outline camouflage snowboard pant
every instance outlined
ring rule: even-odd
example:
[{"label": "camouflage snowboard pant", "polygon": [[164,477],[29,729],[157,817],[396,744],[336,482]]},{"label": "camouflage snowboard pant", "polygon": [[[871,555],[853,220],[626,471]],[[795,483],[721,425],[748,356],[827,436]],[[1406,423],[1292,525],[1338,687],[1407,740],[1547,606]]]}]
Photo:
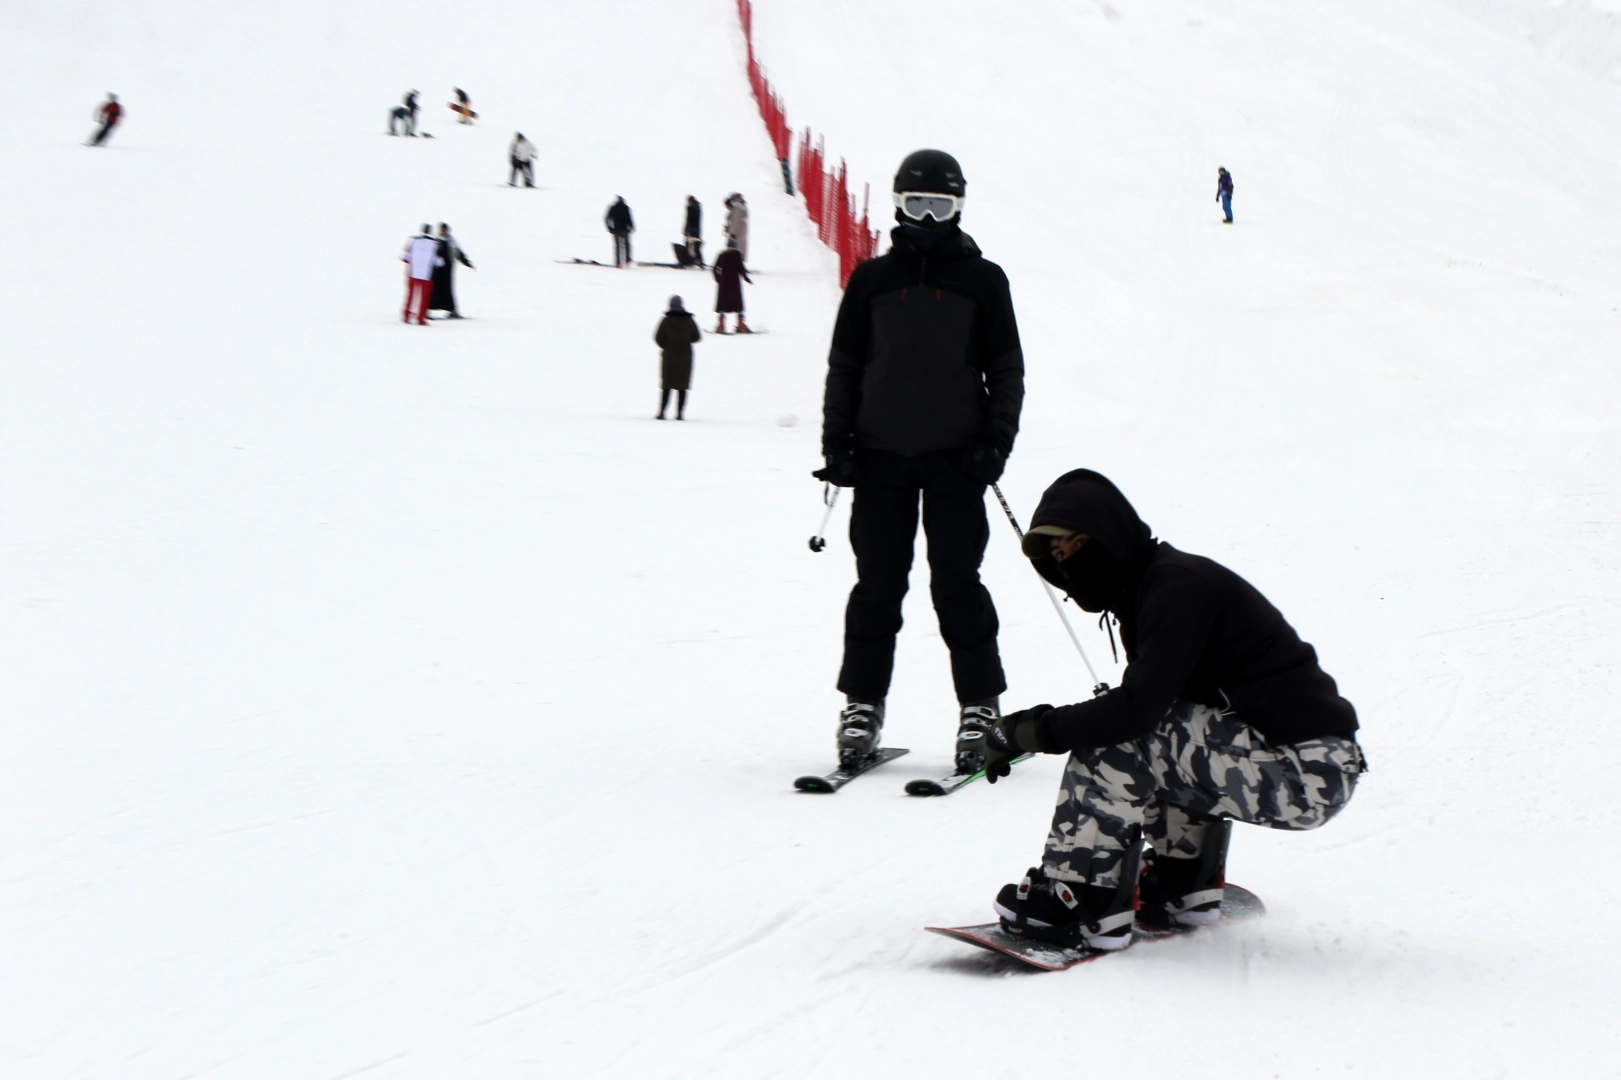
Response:
[{"label": "camouflage snowboard pant", "polygon": [[1222,817],[1279,829],[1308,830],[1324,824],[1348,802],[1365,764],[1358,743],[1347,737],[1326,737],[1275,747],[1233,712],[1177,700],[1156,730],[1132,742],[1073,753],[1067,764],[1042,865],[1050,876],[1074,883],[1118,886],[1122,862],[1138,826],[1157,854],[1177,858],[1196,858],[1212,824]]}]

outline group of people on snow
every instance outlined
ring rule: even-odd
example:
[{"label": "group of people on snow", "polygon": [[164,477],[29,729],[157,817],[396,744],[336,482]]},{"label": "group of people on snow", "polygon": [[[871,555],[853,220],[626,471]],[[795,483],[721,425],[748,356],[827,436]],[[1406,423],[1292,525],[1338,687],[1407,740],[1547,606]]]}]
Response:
[{"label": "group of people on snow", "polygon": [[[834,325],[825,384],[820,480],[854,490],[849,531],[858,575],[846,607],[836,745],[842,769],[860,769],[877,759],[919,520],[927,540],[932,596],[958,699],[955,759],[958,774],[1003,778],[1022,754],[1069,755],[1041,863],[998,892],[993,905],[1006,932],[1061,945],[1112,951],[1127,946],[1138,922],[1196,925],[1219,919],[1231,821],[1284,829],[1315,829],[1346,806],[1365,767],[1355,710],[1279,611],[1236,572],[1159,540],[1116,485],[1089,468],[1066,471],[1047,488],[1020,543],[1033,571],[1119,634],[1128,661],[1120,685],[1073,705],[1042,704],[1004,714],[997,611],[979,572],[990,533],[984,498],[1003,472],[1021,426],[1025,365],[1007,276],[960,227],[967,186],[958,161],[945,152],[924,149],[904,159],[892,185],[897,223],[889,252],[854,268]],[[1231,180],[1222,169],[1221,199],[1231,200]]]},{"label": "group of people on snow", "polygon": [[400,258],[407,266],[407,289],[402,321],[427,325],[429,311],[446,311],[449,319],[463,319],[457,308],[454,290],[455,265],[459,263],[470,269],[476,269],[453,236],[447,223],[440,222],[436,237],[429,225],[424,224],[421,231],[409,240]]}]

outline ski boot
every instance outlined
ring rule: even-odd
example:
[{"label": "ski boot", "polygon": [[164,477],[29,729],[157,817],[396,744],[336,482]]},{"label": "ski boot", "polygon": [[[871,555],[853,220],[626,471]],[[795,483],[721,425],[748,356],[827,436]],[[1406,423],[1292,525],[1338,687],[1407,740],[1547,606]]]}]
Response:
[{"label": "ski boot", "polygon": [[1071,883],[1049,877],[1041,867],[1032,868],[1020,883],[1004,885],[994,904],[1004,932],[1067,947],[1106,951],[1122,950],[1131,943],[1137,905],[1137,877],[1140,864],[1140,845],[1129,847],[1119,886],[1097,886]]},{"label": "ski boot", "polygon": [[986,735],[994,726],[1000,715],[998,699],[993,697],[984,701],[962,704],[955,744],[955,763],[957,775],[968,775],[978,772],[984,767],[984,748]]},{"label": "ski boot", "polygon": [[880,741],[884,707],[882,702],[873,703],[850,700],[840,714],[837,742],[840,769],[858,768],[877,752]]},{"label": "ski boot", "polygon": [[1149,926],[1195,926],[1212,924],[1220,920],[1225,881],[1225,864],[1231,832],[1231,820],[1221,819],[1211,824],[1199,855],[1193,858],[1176,858],[1154,853],[1147,861],[1142,880],[1140,921]]}]

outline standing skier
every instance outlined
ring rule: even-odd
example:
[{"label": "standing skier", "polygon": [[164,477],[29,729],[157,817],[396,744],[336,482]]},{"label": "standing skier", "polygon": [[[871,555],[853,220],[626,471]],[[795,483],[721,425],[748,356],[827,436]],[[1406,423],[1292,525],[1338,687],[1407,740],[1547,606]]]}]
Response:
[{"label": "standing skier", "polygon": [[458,262],[470,269],[476,269],[452,236],[448,224],[440,222],[436,254],[438,260],[432,274],[431,300],[428,306],[430,310],[443,310],[449,312],[448,319],[463,319],[458,310],[454,292],[454,263]]},{"label": "standing skier", "polygon": [[401,106],[396,107],[391,114],[389,134],[394,135],[399,133],[396,129],[397,124],[403,127],[403,135],[411,137],[416,137],[416,120],[419,109],[419,91],[413,90],[404,95]]},{"label": "standing skier", "polygon": [[711,272],[718,285],[715,306],[718,321],[714,333],[725,334],[725,314],[736,313],[736,333],[752,333],[745,320],[742,282],[746,281],[752,284],[741,253],[737,248],[734,240],[728,239],[727,248],[716,259]]},{"label": "standing skier", "polygon": [[724,225],[724,235],[729,242],[733,242],[744,260],[748,259],[749,217],[746,202],[741,194],[734,192],[724,202],[727,212]]},{"label": "standing skier", "polygon": [[956,159],[939,150],[920,150],[904,159],[893,184],[897,222],[888,254],[859,265],[850,277],[834,328],[825,392],[822,446],[826,464],[816,478],[855,489],[849,530],[859,575],[846,610],[843,661],[837,688],[848,697],[839,722],[840,765],[858,764],[877,752],[921,506],[931,572],[931,596],[948,650],[960,710],[955,760],[960,773],[980,768],[984,736],[999,715],[998,696],[1007,688],[997,646],[998,621],[992,598],[978,576],[989,533],[984,503],[985,486],[999,478],[1017,433],[1024,392],[1022,352],[1007,277],[959,227],[966,185]]},{"label": "standing skier", "polygon": [[106,101],[95,110],[93,117],[101,126],[87,145],[100,148],[120,121],[124,111],[117,98],[116,94],[108,93]]},{"label": "standing skier", "polygon": [[1216,195],[1216,199],[1222,206],[1225,216],[1225,223],[1233,223],[1232,202],[1234,187],[1232,178],[1228,171],[1221,166],[1218,170],[1218,183]]},{"label": "standing skier", "polygon": [[605,216],[605,228],[614,236],[615,250],[615,266],[622,268],[631,266],[631,247],[630,236],[635,228],[630,208],[622,196],[616,196],[616,202],[609,207]]},{"label": "standing skier", "polygon": [[432,236],[430,226],[424,223],[421,232],[409,240],[401,258],[407,265],[407,291],[405,304],[402,314],[402,321],[409,323],[415,310],[419,325],[427,325],[427,310],[430,298],[435,266],[443,263],[438,254],[438,245]]},{"label": "standing skier", "polygon": [[702,256],[701,223],[702,207],[693,195],[689,195],[686,202],[683,232],[686,254],[683,264],[703,268],[704,264]]},{"label": "standing skier", "polygon": [[701,333],[692,314],[684,308],[682,296],[670,296],[669,306],[656,331],[654,339],[661,349],[661,400],[656,419],[664,421],[672,390],[678,395],[676,420],[684,420],[684,411],[690,386],[693,362],[692,346],[700,340]]},{"label": "standing skier", "polygon": [[537,149],[521,132],[517,132],[509,148],[509,160],[511,168],[509,179],[509,186],[516,186],[519,175],[523,177],[525,187],[531,188],[535,186],[534,182],[533,161],[538,153]]},{"label": "standing skier", "polygon": [[[1038,573],[1090,612],[1114,615],[1129,662],[1119,686],[1087,701],[1058,708],[1042,705],[1001,717],[987,739],[987,778],[1008,774],[1008,761],[1022,752],[1070,753],[1041,866],[1001,890],[994,904],[1007,931],[1040,940],[1112,951],[1130,944],[1139,884],[1143,919],[1193,926],[1219,920],[1231,819],[1296,831],[1317,828],[1345,807],[1366,764],[1356,740],[1356,712],[1319,665],[1315,652],[1253,586],[1213,560],[1182,552],[1157,539],[1117,488],[1097,472],[1080,468],[1057,478],[1038,505],[1023,547]],[[1151,849],[1139,874],[1145,838]]]}]

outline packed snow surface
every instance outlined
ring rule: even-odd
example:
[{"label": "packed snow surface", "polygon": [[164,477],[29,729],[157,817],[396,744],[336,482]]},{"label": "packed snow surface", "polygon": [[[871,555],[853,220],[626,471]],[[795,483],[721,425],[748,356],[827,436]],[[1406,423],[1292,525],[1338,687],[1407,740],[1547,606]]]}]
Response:
[{"label": "packed snow surface", "polygon": [[[1060,758],[934,802],[902,796],[904,781],[948,769],[955,705],[919,556],[884,737],[913,752],[828,798],[795,794],[792,777],[830,767],[842,607],[853,573],[839,507],[827,552],[813,555],[820,386],[837,292],[836,266],[779,180],[748,90],[732,0],[429,4],[61,2],[0,10],[0,205],[7,209],[0,439],[0,1073],[15,1078],[1121,1076],[1599,1076],[1617,1072],[1621,937],[1617,868],[1621,254],[1621,44],[1615,3],[1431,0],[1127,0],[1027,3],[758,0],[755,40],[795,124],[815,123],[887,220],[886,180],[905,152],[935,144],[959,155],[970,183],[965,227],[1010,275],[1027,353],[1029,398],[1004,490],[1023,516],[1055,475],[1084,464],[1113,477],[1164,539],[1233,566],[1281,606],[1360,710],[1372,770],[1344,815],[1314,834],[1237,829],[1228,873],[1266,899],[1270,915],[1053,975],[1028,974],[920,927],[985,921],[995,889],[1038,860]],[[708,252],[731,190],[751,202],[754,339],[704,337],[687,423],[656,423],[655,323],[672,292],[708,320],[713,284],[699,273],[559,264],[611,255],[600,216],[616,194],[634,208],[638,257],[667,260],[688,192],[703,201]],[[986,578],[1001,611],[1009,708],[1085,698],[1088,681],[994,504]],[[400,247],[419,224],[449,221],[478,269],[459,271],[463,323],[402,326]],[[505,143],[520,129],[540,147],[536,191],[506,187]],[[91,110],[112,89],[129,110],[106,150],[84,149]],[[432,140],[386,137],[387,111],[415,86]],[[1233,171],[1237,224],[1218,223],[1216,167]],[[481,121],[459,126],[444,104],[466,87]],[[1083,641],[1113,679],[1106,637],[1082,621]]]}]

